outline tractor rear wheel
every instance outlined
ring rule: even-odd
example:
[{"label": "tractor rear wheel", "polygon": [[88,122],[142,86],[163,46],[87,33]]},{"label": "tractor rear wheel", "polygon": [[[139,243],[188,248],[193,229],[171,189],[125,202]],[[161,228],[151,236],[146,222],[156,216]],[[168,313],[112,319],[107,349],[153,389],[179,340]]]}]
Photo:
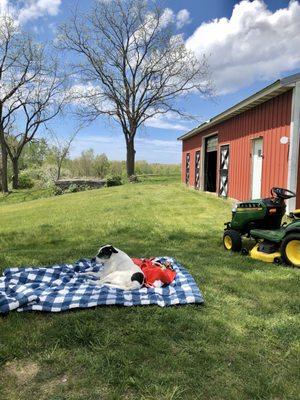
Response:
[{"label": "tractor rear wheel", "polygon": [[224,247],[226,250],[230,250],[234,252],[238,252],[241,251],[242,245],[242,241],[241,234],[238,232],[234,230],[230,229],[230,230],[225,231],[223,237],[223,243]]},{"label": "tractor rear wheel", "polygon": [[300,234],[294,233],[295,234],[291,233],[292,234],[287,235],[282,242],[281,247],[281,253],[283,261],[287,264],[293,265],[297,267],[300,267]]}]

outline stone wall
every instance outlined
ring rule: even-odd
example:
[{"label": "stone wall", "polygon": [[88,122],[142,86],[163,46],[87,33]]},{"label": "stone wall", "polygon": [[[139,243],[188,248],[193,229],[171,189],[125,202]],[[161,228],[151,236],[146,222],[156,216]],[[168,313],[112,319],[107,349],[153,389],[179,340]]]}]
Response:
[{"label": "stone wall", "polygon": [[87,186],[95,188],[101,188],[105,186],[106,180],[104,179],[100,180],[100,179],[62,179],[64,180],[59,180],[55,182],[55,185],[59,187],[63,190],[67,189],[70,185],[75,184],[79,186]]}]

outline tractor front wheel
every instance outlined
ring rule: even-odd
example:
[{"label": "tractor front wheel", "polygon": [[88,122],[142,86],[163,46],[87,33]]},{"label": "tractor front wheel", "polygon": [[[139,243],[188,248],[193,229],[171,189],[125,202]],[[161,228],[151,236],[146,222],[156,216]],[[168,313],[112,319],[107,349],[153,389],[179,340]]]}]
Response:
[{"label": "tractor front wheel", "polygon": [[293,265],[297,267],[300,267],[300,234],[295,233],[293,234],[287,235],[282,242],[281,249],[281,253],[283,261],[287,264]]},{"label": "tractor front wheel", "polygon": [[223,243],[224,247],[226,250],[230,250],[234,252],[238,252],[241,251],[242,245],[242,240],[241,235],[240,233],[236,231],[231,229],[224,232],[223,239]]}]

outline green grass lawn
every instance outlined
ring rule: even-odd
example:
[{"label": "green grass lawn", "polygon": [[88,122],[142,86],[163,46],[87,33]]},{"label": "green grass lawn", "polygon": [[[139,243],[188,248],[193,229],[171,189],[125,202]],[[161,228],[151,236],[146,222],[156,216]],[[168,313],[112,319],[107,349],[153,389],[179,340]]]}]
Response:
[{"label": "green grass lawn", "polygon": [[10,194],[4,195],[3,196],[0,192],[0,206],[4,204],[11,204],[23,202],[38,199],[45,198],[49,197],[53,195],[51,189],[42,189],[34,188],[32,189],[26,189],[14,190],[9,193]]},{"label": "green grass lawn", "polygon": [[223,223],[230,219],[231,202],[185,188],[174,179],[154,178],[146,182],[15,203],[26,199],[10,196],[0,203],[0,270],[9,266],[44,265],[60,262],[70,262],[82,257],[92,257],[99,245],[110,243],[135,256],[169,255],[177,258],[192,274],[203,292],[206,302],[205,306],[180,306],[163,309],[153,306],[132,308],[105,307],[54,314],[13,312],[0,319],[0,386],[0,398],[5,400],[30,399],[62,400],[67,399],[148,399],[158,400],[205,399],[298,399],[300,391],[299,380],[300,331],[299,310],[299,270],[266,264],[226,252],[222,248]]}]

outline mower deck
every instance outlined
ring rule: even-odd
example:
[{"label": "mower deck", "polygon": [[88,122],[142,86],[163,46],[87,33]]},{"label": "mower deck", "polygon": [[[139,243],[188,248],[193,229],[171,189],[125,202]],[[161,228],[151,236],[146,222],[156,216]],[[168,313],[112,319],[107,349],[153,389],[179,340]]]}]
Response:
[{"label": "mower deck", "polygon": [[251,258],[262,261],[270,263],[274,263],[275,258],[276,259],[280,259],[281,258],[281,254],[280,252],[266,253],[259,251],[259,244],[256,244],[252,249],[250,252],[250,254]]}]

